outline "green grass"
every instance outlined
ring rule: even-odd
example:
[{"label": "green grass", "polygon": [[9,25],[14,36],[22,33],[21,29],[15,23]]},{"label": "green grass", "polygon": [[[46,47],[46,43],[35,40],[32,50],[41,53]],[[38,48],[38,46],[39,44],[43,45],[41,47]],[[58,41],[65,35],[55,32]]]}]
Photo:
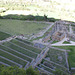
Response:
[{"label": "green grass", "polygon": [[69,50],[71,51],[69,52],[68,53],[69,58],[68,56],[69,62],[71,67],[75,67],[75,46],[61,46],[59,47],[58,48]]},{"label": "green grass", "polygon": [[10,37],[10,35],[1,31],[0,32],[0,40],[3,40],[9,37]]},{"label": "green grass", "polygon": [[28,45],[29,44],[25,44],[17,40],[11,40],[11,42],[22,47],[32,51],[36,53],[40,53],[41,51],[41,50]]},{"label": "green grass", "polygon": [[33,43],[31,41],[19,39],[20,38],[15,38],[18,40],[22,42],[33,46]]},{"label": "green grass", "polygon": [[59,42],[60,41],[53,41],[52,44]]},{"label": "green grass", "polygon": [[[14,63],[4,59],[0,57],[0,61],[7,64],[11,66],[13,66],[17,65],[18,66],[17,64],[14,64]],[[20,67],[21,66],[19,66],[19,67]]]},{"label": "green grass", "polygon": [[25,66],[27,62],[24,61],[11,55],[5,52],[0,50],[0,55],[7,58],[11,60],[24,66]]},{"label": "green grass", "polygon": [[67,68],[66,67],[62,67],[58,65],[56,65],[56,64],[51,62],[48,60],[49,61],[45,60],[43,60],[47,63],[43,63],[44,65],[52,69],[57,69],[55,68],[60,69],[66,72],[67,72]]},{"label": "green grass", "polygon": [[55,26],[54,25],[47,31],[47,32],[53,30],[51,29]]},{"label": "green grass", "polygon": [[33,60],[29,58],[16,52],[15,53],[15,49],[14,51],[10,49],[0,45],[0,49],[3,49],[4,50],[17,56],[24,59],[25,60],[29,61],[30,62]]},{"label": "green grass", "polygon": [[45,23],[40,22],[42,23],[36,22],[30,22],[18,20],[14,20],[6,19],[0,19],[0,30],[7,32],[8,32],[13,35],[16,34],[25,34],[23,35],[28,34],[37,33],[42,30],[45,30],[43,29],[49,25]]},{"label": "green grass", "polygon": [[41,65],[41,67],[45,69],[47,71],[53,73],[53,70],[49,69],[49,67]]},{"label": "green grass", "polygon": [[17,46],[10,43],[4,43],[4,45],[10,48],[14,49],[14,50],[24,54],[33,58],[36,58],[37,56],[37,54],[35,54],[24,49]]},{"label": "green grass", "polygon": [[[48,52],[46,57],[49,57],[51,61],[52,61],[59,64],[64,66],[65,67],[66,67],[66,63],[65,65],[66,61],[65,54],[63,51],[61,51],[54,49],[50,48]],[[62,57],[62,60],[58,59],[58,57]]]},{"label": "green grass", "polygon": [[66,41],[64,41],[63,44],[70,44],[70,42]]}]

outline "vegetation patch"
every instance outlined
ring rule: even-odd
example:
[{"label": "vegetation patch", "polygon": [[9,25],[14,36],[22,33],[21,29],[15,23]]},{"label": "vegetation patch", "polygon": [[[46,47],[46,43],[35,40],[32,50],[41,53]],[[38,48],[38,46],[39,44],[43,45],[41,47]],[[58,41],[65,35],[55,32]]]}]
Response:
[{"label": "vegetation patch", "polygon": [[0,32],[0,40],[3,40],[9,37],[10,37],[10,35],[1,31]]},{"label": "vegetation patch", "polygon": [[68,52],[68,54],[69,58],[68,56],[70,67],[75,67],[75,46],[59,46],[58,48],[69,50],[70,50],[70,52]]},{"label": "vegetation patch", "polygon": [[52,44],[59,42],[60,41],[53,41]]},{"label": "vegetation patch", "polygon": [[20,34],[25,34],[23,35],[28,34],[33,34],[34,32],[34,34],[39,32],[41,30],[38,30],[39,28],[43,30],[44,30],[44,27],[48,27],[46,26],[50,25],[42,22],[36,22],[26,21],[18,20],[4,19],[0,19],[0,24],[3,24],[0,26],[0,30],[10,33],[11,35]]},{"label": "vegetation patch", "polygon": [[18,39],[14,39],[9,42],[7,42],[0,44],[0,58],[1,62],[6,63],[3,65],[9,66],[7,65],[11,66],[15,66],[15,65],[19,67],[23,66],[22,67],[24,68],[28,62],[31,63],[33,59],[36,59],[37,55],[41,53],[42,50],[39,49],[34,47],[32,43],[28,43],[30,42],[28,41],[29,42]]},{"label": "vegetation patch", "polygon": [[64,41],[63,44],[70,44],[70,42],[66,41]]},{"label": "vegetation patch", "polygon": [[[60,74],[65,75],[69,75],[67,68],[67,65],[65,56],[65,52],[60,50],[50,48],[46,56],[38,66],[40,68],[44,69],[44,70],[54,74],[55,75],[55,74],[58,75],[62,75]],[[58,70],[60,71],[57,71]]]},{"label": "vegetation patch", "polygon": [[0,75],[41,75],[38,73],[40,72],[36,70],[36,71],[31,67],[30,67],[26,70],[23,69],[25,68],[20,68],[16,66],[12,67],[13,66],[7,67],[3,65],[0,65]]}]

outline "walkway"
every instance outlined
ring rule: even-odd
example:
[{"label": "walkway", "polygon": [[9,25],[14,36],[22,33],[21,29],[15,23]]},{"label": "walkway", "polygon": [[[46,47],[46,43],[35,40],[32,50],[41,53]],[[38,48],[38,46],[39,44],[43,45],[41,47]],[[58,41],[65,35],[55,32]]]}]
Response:
[{"label": "walkway", "polygon": [[8,42],[14,39],[19,38],[24,40],[28,39],[27,38],[20,35],[21,36],[14,36],[4,39],[6,40],[1,40],[0,43],[3,43],[8,41]]},{"label": "walkway", "polygon": [[40,63],[42,60],[46,55],[49,49],[47,46],[44,51],[43,49],[42,51],[35,60],[30,66],[31,66],[35,68],[39,63],[40,65]]},{"label": "walkway", "polygon": [[30,41],[32,38],[42,37],[51,27],[55,24],[53,23],[51,24],[50,22],[50,25],[43,31],[42,31],[39,33],[30,37]]},{"label": "walkway", "polygon": [[73,34],[72,26],[70,24],[69,28],[70,30],[70,34]]},{"label": "walkway", "polygon": [[64,41],[67,41],[68,38],[65,37],[63,40],[53,44],[50,45],[53,46],[75,46],[75,42],[74,41],[70,41],[70,44],[63,44]]},{"label": "walkway", "polygon": [[70,41],[71,44],[75,44],[75,42],[74,41]]},{"label": "walkway", "polygon": [[42,37],[44,34],[45,33],[55,24],[53,22],[51,25],[46,28],[46,30],[45,30],[41,33],[40,33],[39,37]]},{"label": "walkway", "polygon": [[66,42],[68,38],[65,37],[64,39],[56,43],[53,44],[62,44],[65,40]]},{"label": "walkway", "polygon": [[51,44],[51,46],[75,46],[75,44]]},{"label": "walkway", "polygon": [[33,43],[39,43],[44,45],[48,45],[50,43],[45,43],[41,41],[43,40],[38,39],[40,40],[33,40]]}]

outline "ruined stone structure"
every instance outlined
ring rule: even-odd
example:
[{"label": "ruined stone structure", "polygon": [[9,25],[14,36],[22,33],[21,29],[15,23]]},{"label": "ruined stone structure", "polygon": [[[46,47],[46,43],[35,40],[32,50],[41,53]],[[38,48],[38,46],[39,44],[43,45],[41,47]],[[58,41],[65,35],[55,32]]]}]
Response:
[{"label": "ruined stone structure", "polygon": [[49,41],[51,36],[52,35],[47,35],[49,36],[44,37],[42,41],[44,42],[44,43]]},{"label": "ruined stone structure", "polygon": [[65,34],[61,32],[57,31],[59,32],[55,32],[52,36],[52,38],[56,40],[57,41],[61,41],[65,36]]},{"label": "ruined stone structure", "polygon": [[[61,21],[56,21],[54,26],[50,32],[45,36],[47,37],[44,37],[42,41],[44,42],[48,42],[50,39],[51,37],[51,40],[60,41],[64,38],[70,36],[69,33],[69,25],[64,25],[67,24],[71,24],[65,21],[63,21],[59,20]],[[73,37],[73,36],[72,35],[72,37]]]},{"label": "ruined stone structure", "polygon": [[64,26],[65,22],[63,21],[56,21],[55,25],[52,30],[51,33],[51,38],[57,40],[55,41],[59,41],[62,40],[65,36],[65,31],[67,31],[66,26]]}]

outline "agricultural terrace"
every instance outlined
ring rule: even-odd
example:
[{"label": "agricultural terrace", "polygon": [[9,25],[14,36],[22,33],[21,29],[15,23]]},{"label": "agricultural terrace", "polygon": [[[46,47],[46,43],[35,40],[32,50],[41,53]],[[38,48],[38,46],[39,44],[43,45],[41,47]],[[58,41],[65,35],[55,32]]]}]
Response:
[{"label": "agricultural terrace", "polygon": [[47,29],[45,28],[49,26],[50,25],[42,22],[38,22],[26,21],[17,20],[5,19],[0,19],[0,30],[6,32],[10,33],[11,35],[20,34],[25,34],[23,35],[27,34],[31,34],[35,33],[33,34],[40,32],[42,30]]},{"label": "agricultural terrace", "polygon": [[33,47],[33,44],[26,41],[24,41],[20,39],[15,39],[13,40],[9,41],[11,42],[7,42],[0,44],[0,63],[1,63],[7,66],[12,66],[17,65],[18,67],[22,67],[26,68],[28,64],[29,66],[31,62],[35,59],[37,59],[35,58],[39,55],[37,54],[40,54],[42,50],[37,48]]},{"label": "agricultural terrace", "polygon": [[0,31],[0,40],[3,40],[9,37],[10,37],[10,35],[6,33]]},{"label": "agricultural terrace", "polygon": [[61,47],[57,47],[63,49],[70,50],[70,52],[68,52],[68,56],[70,56],[68,58],[70,66],[71,67],[75,67],[75,46],[59,46]]},{"label": "agricultural terrace", "polygon": [[48,72],[46,73],[52,74],[56,69],[60,69],[61,70],[65,73],[68,74],[68,69],[66,60],[66,56],[65,51],[58,50],[56,49],[50,48],[45,58],[42,60],[41,64],[38,65],[37,68],[42,69],[42,70]]}]

